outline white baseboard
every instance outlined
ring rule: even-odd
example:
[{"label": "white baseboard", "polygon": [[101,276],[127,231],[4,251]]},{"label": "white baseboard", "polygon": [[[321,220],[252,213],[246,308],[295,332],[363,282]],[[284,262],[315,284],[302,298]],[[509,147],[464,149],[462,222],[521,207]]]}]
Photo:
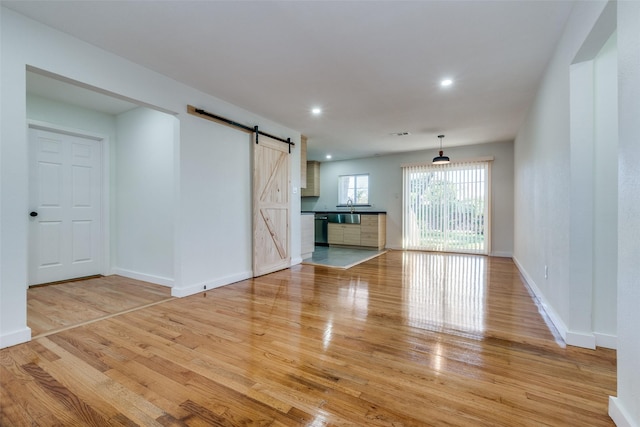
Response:
[{"label": "white baseboard", "polygon": [[25,328],[15,331],[6,334],[0,335],[0,348],[4,348],[27,342],[31,340],[31,330],[29,327],[25,327]]},{"label": "white baseboard", "polygon": [[308,258],[309,258],[312,256],[312,252],[308,254],[304,254],[300,257],[298,257],[292,258],[290,264],[291,266],[296,265],[302,263],[303,259]]},{"label": "white baseboard", "polygon": [[174,281],[172,278],[168,278],[164,277],[147,274],[125,269],[119,268],[112,268],[112,274],[120,275],[121,276],[152,283],[164,286],[170,287],[174,286]]},{"label": "white baseboard", "polygon": [[572,331],[567,331],[566,335],[565,340],[568,345],[590,349],[596,349],[596,336],[592,333],[588,333]]},{"label": "white baseboard", "polygon": [[252,271],[243,272],[221,278],[214,279],[183,287],[173,287],[171,291],[171,295],[177,297],[184,297],[208,290],[238,282],[244,280],[254,277]]},{"label": "white baseboard", "polygon": [[540,306],[555,328],[566,343],[568,329],[567,327],[560,317],[550,305],[531,277],[514,255],[512,259],[522,275],[529,289],[533,292],[534,296],[538,301]]},{"label": "white baseboard", "polygon": [[553,325],[568,345],[584,348],[594,349],[598,346],[613,349],[617,349],[617,336],[587,332],[570,331],[561,318],[549,304],[544,295],[537,286],[531,277],[523,267],[516,257],[512,257],[513,260],[535,297]]},{"label": "white baseboard", "polygon": [[594,333],[596,341],[596,346],[617,350],[617,336],[615,335],[606,334],[598,333]]},{"label": "white baseboard", "polygon": [[608,413],[612,420],[613,420],[617,427],[639,427],[638,424],[633,421],[630,414],[623,405],[619,398],[611,396],[609,398],[609,408]]}]

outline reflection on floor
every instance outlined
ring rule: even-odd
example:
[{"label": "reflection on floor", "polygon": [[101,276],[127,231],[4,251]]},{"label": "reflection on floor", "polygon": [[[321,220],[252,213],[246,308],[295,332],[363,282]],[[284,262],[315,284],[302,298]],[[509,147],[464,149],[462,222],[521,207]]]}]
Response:
[{"label": "reflection on floor", "polygon": [[311,258],[304,259],[302,264],[317,265],[322,265],[336,268],[347,269],[383,254],[388,251],[386,250],[365,249],[319,246],[315,246],[315,250]]}]

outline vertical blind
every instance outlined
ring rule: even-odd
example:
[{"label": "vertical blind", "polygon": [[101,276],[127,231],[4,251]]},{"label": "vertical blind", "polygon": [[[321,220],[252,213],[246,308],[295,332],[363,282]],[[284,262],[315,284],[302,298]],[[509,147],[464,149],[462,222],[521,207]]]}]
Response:
[{"label": "vertical blind", "polygon": [[403,166],[403,248],[421,250],[481,254],[488,254],[490,249],[489,210],[490,161],[474,161],[439,165],[425,164]]}]

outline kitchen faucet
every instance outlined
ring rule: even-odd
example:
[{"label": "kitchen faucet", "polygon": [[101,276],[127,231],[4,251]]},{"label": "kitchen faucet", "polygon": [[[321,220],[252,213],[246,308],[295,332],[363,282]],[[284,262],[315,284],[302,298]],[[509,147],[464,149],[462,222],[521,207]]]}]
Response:
[{"label": "kitchen faucet", "polygon": [[347,201],[347,206],[352,214],[354,211],[353,202],[349,197]]}]

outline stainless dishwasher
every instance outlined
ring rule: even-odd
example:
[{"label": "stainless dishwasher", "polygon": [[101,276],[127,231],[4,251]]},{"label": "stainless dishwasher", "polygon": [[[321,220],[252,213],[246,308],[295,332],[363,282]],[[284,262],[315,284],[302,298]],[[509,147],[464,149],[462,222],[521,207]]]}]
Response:
[{"label": "stainless dishwasher", "polygon": [[315,213],[315,244],[317,245],[328,246],[328,214],[321,214]]}]

